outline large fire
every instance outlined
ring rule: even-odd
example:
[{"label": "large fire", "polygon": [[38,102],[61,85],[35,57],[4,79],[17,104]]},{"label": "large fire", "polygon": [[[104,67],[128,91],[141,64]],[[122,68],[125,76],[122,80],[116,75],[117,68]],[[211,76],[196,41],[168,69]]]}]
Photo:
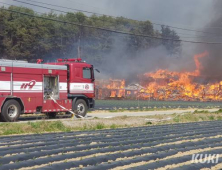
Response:
[{"label": "large fire", "polygon": [[104,89],[109,89],[108,95],[109,98],[129,98],[129,96],[136,98],[154,100],[172,100],[195,101],[222,101],[222,81],[217,81],[212,83],[212,81],[207,81],[206,77],[200,76],[200,72],[202,68],[201,61],[198,59],[209,56],[207,52],[203,52],[205,53],[199,54],[194,56],[194,60],[196,65],[196,70],[192,72],[173,72],[168,70],[164,70],[160,69],[155,72],[149,72],[139,76],[139,83],[133,87],[131,86],[125,87],[125,80],[111,80],[98,83],[102,85],[99,95],[101,99],[105,92]]}]

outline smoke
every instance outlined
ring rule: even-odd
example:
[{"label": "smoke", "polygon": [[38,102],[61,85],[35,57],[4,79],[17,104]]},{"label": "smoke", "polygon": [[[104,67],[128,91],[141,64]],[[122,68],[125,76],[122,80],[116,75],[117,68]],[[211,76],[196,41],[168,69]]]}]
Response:
[{"label": "smoke", "polygon": [[98,66],[101,71],[105,74],[106,74],[106,77],[124,79],[128,81],[128,82],[135,81],[136,81],[137,77],[137,75],[143,74],[150,71],[154,71],[158,69],[165,69],[169,68],[169,60],[166,59],[170,57],[171,56],[166,56],[167,52],[165,48],[166,47],[160,46],[156,47],[149,50],[141,50],[136,52],[136,54],[131,54],[127,52],[127,48],[121,48],[121,46],[115,48],[113,48],[111,52],[105,56],[106,59],[102,64],[98,65],[95,62],[95,66]]},{"label": "smoke", "polygon": [[212,2],[208,0],[185,0],[187,1],[179,0],[139,0],[141,1],[135,0],[116,0],[108,1],[110,0],[105,0],[112,10],[115,15],[124,16],[138,20],[149,20],[160,23],[179,26],[186,27],[193,27],[200,26],[200,24],[204,23],[206,19],[205,15],[207,15],[208,9]]},{"label": "smoke", "polygon": [[[199,47],[200,51],[207,51],[209,54],[210,55],[202,59],[203,70],[201,72],[203,76],[212,77],[218,78],[218,79],[222,80],[222,45],[202,45]],[[204,27],[204,31],[212,33],[213,34],[209,34],[209,37],[201,39],[204,41],[222,42],[222,10],[221,12],[222,6],[222,1],[220,0],[216,0],[218,1],[213,1],[213,11],[210,17],[211,19],[211,21]]]},{"label": "smoke", "polygon": [[[167,69],[173,71],[193,71],[196,69],[194,59],[194,55],[200,52],[205,52],[203,51],[197,51],[198,46],[194,45],[195,44],[182,43],[182,51],[180,55],[176,57],[170,56],[165,47],[161,45],[156,47],[153,47],[147,50],[140,50],[132,53],[124,39],[122,39],[115,35],[112,50],[107,53],[102,54],[103,62],[99,64],[88,58],[86,60],[92,63],[101,70],[102,74],[97,74],[97,77],[102,78],[109,78],[107,77],[125,79],[129,82],[132,82],[137,80],[138,75],[157,70],[158,69]],[[109,5],[109,10],[105,13],[116,16],[123,16],[138,20],[150,20],[157,23],[161,23],[186,28],[202,28],[205,23],[209,22],[209,15],[211,12],[212,1],[204,0],[195,0],[197,1],[189,0],[185,1],[171,0],[167,1],[161,0],[142,0],[139,2],[136,0],[112,0],[114,1],[103,0],[101,8],[107,8]],[[175,30],[181,33],[189,34],[193,34],[193,37],[199,36],[192,32],[186,32]],[[82,0],[82,2],[89,3],[93,1]],[[154,25],[155,30],[160,28]]]},{"label": "smoke", "polygon": [[[101,53],[103,59],[102,62],[98,63],[92,58],[89,57],[85,58],[88,63],[91,63],[102,72],[100,74],[96,74],[96,78],[103,79],[111,78],[120,79],[125,79],[127,83],[138,82],[138,76],[148,72],[152,72],[161,69],[167,69],[173,71],[182,71],[195,70],[195,64],[193,58],[193,56],[189,54],[182,50],[182,54],[176,55],[169,54],[169,51],[162,45],[154,46],[147,49],[131,50],[125,38],[118,36],[116,34],[112,36],[113,40],[112,46],[111,50],[107,53]],[[189,60],[187,60],[187,57],[182,57],[182,55],[191,56]],[[188,47],[185,48],[188,49]],[[158,41],[160,40],[155,40]]]}]

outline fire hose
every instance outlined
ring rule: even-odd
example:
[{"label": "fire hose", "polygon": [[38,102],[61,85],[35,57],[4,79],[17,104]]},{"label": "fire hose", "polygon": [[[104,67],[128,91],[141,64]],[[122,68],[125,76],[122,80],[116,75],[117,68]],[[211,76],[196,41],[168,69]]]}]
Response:
[{"label": "fire hose", "polygon": [[71,113],[72,115],[71,119],[72,117],[73,119],[75,115],[81,118],[85,118],[82,116],[77,114],[71,110],[68,109],[59,104],[51,95],[50,97],[54,102],[55,103],[61,108]]}]

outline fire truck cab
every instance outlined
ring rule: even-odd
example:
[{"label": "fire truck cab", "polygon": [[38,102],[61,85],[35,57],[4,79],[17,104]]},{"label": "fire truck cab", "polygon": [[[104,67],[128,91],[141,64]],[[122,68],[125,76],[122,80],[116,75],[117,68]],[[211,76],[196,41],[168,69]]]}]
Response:
[{"label": "fire truck cab", "polygon": [[95,96],[95,85],[94,70],[93,65],[88,64],[84,62],[83,63],[81,59],[60,59],[56,60],[59,62],[55,63],[51,63],[49,64],[67,66],[67,72],[68,92],[68,99],[72,99],[72,109],[79,115],[84,117],[85,116],[88,109],[89,108],[94,108],[95,104],[94,98]]},{"label": "fire truck cab", "polygon": [[39,60],[37,64],[22,61],[0,60],[0,117],[1,121],[10,122],[17,121],[20,115],[20,114],[43,113],[47,114],[50,117],[55,117],[57,113],[72,110],[81,117],[86,115],[88,109],[94,107],[94,77],[93,66],[83,62],[79,59],[59,59],[58,62],[53,63],[41,64]]}]

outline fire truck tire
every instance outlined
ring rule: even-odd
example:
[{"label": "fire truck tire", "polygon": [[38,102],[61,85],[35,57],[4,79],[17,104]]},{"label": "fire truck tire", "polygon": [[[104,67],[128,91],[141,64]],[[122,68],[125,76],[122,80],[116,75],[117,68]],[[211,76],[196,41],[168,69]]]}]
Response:
[{"label": "fire truck tire", "polygon": [[52,119],[55,118],[56,118],[57,113],[55,112],[50,112],[45,114],[47,115],[47,116]]},{"label": "fire truck tire", "polygon": [[19,103],[15,100],[8,100],[8,102],[7,100],[3,106],[2,111],[0,118],[1,116],[1,121],[6,122],[13,122],[17,121],[21,113],[21,107]]},{"label": "fire truck tire", "polygon": [[[74,109],[74,110],[76,114],[77,119],[78,118],[85,117],[88,110],[88,107],[85,101],[86,100],[80,99],[78,99],[75,104]],[[78,116],[79,115],[81,116]]]}]

